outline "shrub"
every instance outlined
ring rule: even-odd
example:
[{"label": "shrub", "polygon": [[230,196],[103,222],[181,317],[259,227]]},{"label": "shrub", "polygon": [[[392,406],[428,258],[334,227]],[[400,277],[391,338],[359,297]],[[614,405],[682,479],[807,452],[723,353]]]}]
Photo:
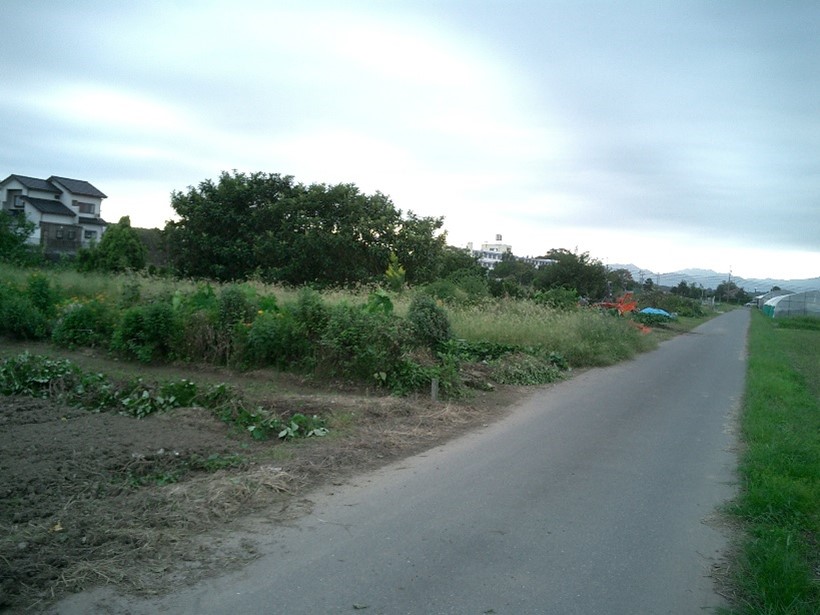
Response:
[{"label": "shrub", "polygon": [[312,289],[308,288],[303,288],[299,293],[296,302],[290,308],[290,312],[293,318],[300,328],[303,334],[309,339],[315,341],[320,339],[327,325],[329,317],[329,312],[319,293]]},{"label": "shrub", "polygon": [[123,308],[128,308],[134,306],[140,302],[141,298],[141,285],[138,279],[134,276],[133,276],[126,279],[123,283],[120,296],[120,306]]},{"label": "shrub", "polygon": [[235,285],[224,287],[219,296],[218,308],[219,312],[219,326],[224,330],[232,329],[237,323],[246,322],[250,322],[253,318],[255,307],[249,300],[242,288]]},{"label": "shrub", "polygon": [[0,297],[0,332],[17,339],[26,340],[35,340],[42,339],[48,336],[49,328],[48,320],[27,295],[20,294],[11,290]]},{"label": "shrub", "polygon": [[59,300],[58,292],[52,287],[48,278],[43,273],[33,273],[28,276],[27,283],[26,294],[29,298],[34,306],[46,317],[53,317],[56,313],[56,307]]},{"label": "shrub", "polygon": [[392,301],[387,293],[381,290],[378,290],[369,294],[367,303],[364,305],[364,309],[369,312],[381,312],[387,314],[391,314],[394,310],[394,306]]},{"label": "shrub", "polygon": [[652,307],[663,309],[672,314],[687,317],[701,317],[706,314],[702,305],[698,300],[660,291],[653,291],[651,292],[643,292],[638,297],[639,308]]},{"label": "shrub", "polygon": [[390,386],[391,380],[400,369],[407,340],[406,329],[399,318],[391,314],[367,311],[359,307],[340,304],[330,309],[327,325],[320,341],[320,368],[326,369],[336,375],[362,380],[375,380],[382,385]]},{"label": "shrub", "polygon": [[283,369],[300,366],[304,367],[314,364],[314,346],[306,335],[302,327],[295,317],[287,310],[273,313],[265,312],[258,315],[248,330],[242,353],[244,362],[253,365],[270,365]]},{"label": "shrub", "polygon": [[577,291],[573,289],[559,288],[553,288],[548,290],[538,291],[533,298],[536,303],[559,310],[571,310],[578,307],[579,300],[579,296]]},{"label": "shrub", "polygon": [[178,325],[176,315],[170,304],[164,303],[151,303],[133,307],[126,311],[113,337],[112,348],[123,353],[127,356],[135,358],[142,362],[148,362],[173,357],[178,335]]},{"label": "shrub", "polygon": [[461,300],[466,299],[467,295],[465,292],[460,290],[456,283],[448,279],[442,279],[429,283],[424,287],[423,292],[435,299],[447,302],[458,302]]},{"label": "shrub", "polygon": [[466,293],[465,301],[474,302],[484,300],[489,296],[489,291],[487,277],[483,272],[479,273],[468,273],[451,275],[449,279],[456,283],[460,289]]},{"label": "shrub", "polygon": [[226,362],[231,346],[230,332],[223,331],[217,326],[215,313],[202,309],[195,311],[187,311],[182,314],[183,324],[179,344],[179,356],[193,361],[222,364]]},{"label": "shrub", "polygon": [[58,345],[71,348],[78,346],[105,346],[110,343],[116,323],[116,319],[112,309],[103,302],[97,299],[93,299],[87,302],[74,302],[65,307],[52,332],[52,341]]},{"label": "shrub", "polygon": [[419,294],[413,298],[409,307],[407,316],[414,341],[417,345],[429,348],[435,351],[440,349],[444,343],[453,338],[453,334],[448,315],[430,296]]}]

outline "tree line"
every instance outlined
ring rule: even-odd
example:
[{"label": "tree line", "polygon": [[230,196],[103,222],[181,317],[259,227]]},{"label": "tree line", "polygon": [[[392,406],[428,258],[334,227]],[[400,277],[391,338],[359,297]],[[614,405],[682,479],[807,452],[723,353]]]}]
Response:
[{"label": "tree line", "polygon": [[235,172],[222,174],[217,182],[206,180],[184,192],[173,192],[170,202],[179,219],[166,224],[165,233],[171,260],[179,275],[227,281],[239,280],[255,276],[267,282],[329,286],[347,285],[379,279],[386,273],[392,254],[402,266],[408,283],[427,283],[439,275],[446,244],[446,233],[442,232],[443,217],[419,217],[412,212],[404,213],[383,193],[363,194],[355,184],[300,184],[290,176],[265,173],[244,174]]},{"label": "tree line", "polygon": [[[82,271],[162,270],[177,276],[229,282],[255,278],[264,282],[329,287],[379,283],[398,290],[405,285],[433,285],[433,292],[446,299],[458,296],[505,296],[539,298],[552,303],[572,303],[585,299],[592,301],[615,297],[638,286],[626,269],[611,271],[591,255],[558,248],[547,250],[543,256],[554,262],[538,268],[507,253],[490,273],[483,269],[469,250],[448,246],[443,217],[424,217],[398,209],[385,193],[364,194],[354,183],[304,185],[291,176],[260,172],[247,174],[234,171],[171,194],[171,205],[177,216],[162,229],[132,229],[128,216],[109,226],[98,244],[78,252],[75,266]],[[21,262],[26,260],[25,239],[32,231],[29,223],[0,211],[0,261]],[[745,296],[735,285],[723,284],[718,290],[719,299],[744,300]],[[703,290],[681,284],[671,291],[682,297],[702,298]],[[159,266],[151,257],[161,253]]]}]

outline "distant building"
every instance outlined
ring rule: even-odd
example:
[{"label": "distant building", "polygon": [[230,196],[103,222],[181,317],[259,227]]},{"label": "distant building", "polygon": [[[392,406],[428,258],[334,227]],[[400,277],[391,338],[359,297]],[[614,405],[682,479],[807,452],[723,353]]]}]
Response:
[{"label": "distant building", "polygon": [[509,254],[518,260],[532,265],[536,268],[551,264],[555,261],[546,258],[526,257],[519,257],[512,254],[512,245],[503,243],[502,235],[498,234],[494,243],[486,242],[482,243],[479,250],[474,249],[472,242],[467,243],[467,248],[478,261],[481,265],[489,270],[493,270],[497,264],[503,260],[505,254]]},{"label": "distant building", "polygon": [[40,245],[47,255],[75,254],[81,248],[99,240],[105,231],[107,224],[101,217],[101,204],[106,195],[87,181],[54,176],[44,179],[12,174],[0,183],[0,204],[2,210],[14,215],[22,215],[36,226],[27,243],[33,245]]}]

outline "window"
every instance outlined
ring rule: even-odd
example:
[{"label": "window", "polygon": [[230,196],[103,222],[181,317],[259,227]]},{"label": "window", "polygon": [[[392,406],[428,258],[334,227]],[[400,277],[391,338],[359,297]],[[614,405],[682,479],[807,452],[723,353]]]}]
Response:
[{"label": "window", "polygon": [[79,213],[86,214],[95,214],[95,207],[93,203],[82,202],[74,201],[75,206],[79,207]]},{"label": "window", "polygon": [[73,229],[69,229],[67,233],[67,239],[70,240],[75,240],[76,236],[76,231]]},{"label": "window", "polygon": [[64,236],[64,231],[62,228],[58,228],[55,232],[55,237],[58,239],[62,239]]},{"label": "window", "polygon": [[97,235],[97,231],[91,230],[85,230],[84,233],[84,237],[87,241],[88,240],[96,239]]},{"label": "window", "polygon": [[22,190],[13,190],[9,189],[7,193],[8,200],[11,204],[12,208],[23,208],[24,204],[22,200]]}]

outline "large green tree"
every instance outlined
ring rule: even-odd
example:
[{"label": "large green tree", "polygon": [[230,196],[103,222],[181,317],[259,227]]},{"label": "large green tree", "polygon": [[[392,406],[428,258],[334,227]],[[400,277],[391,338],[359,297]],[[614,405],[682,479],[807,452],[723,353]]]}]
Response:
[{"label": "large green tree", "polygon": [[556,262],[549,265],[541,267],[536,274],[534,282],[535,288],[540,289],[563,288],[576,290],[582,296],[592,300],[598,300],[604,298],[607,293],[607,271],[604,265],[598,260],[591,257],[588,252],[580,253],[574,252],[564,249],[552,249],[544,256]]},{"label": "large green tree", "polygon": [[78,265],[81,270],[93,270],[119,272],[130,270],[140,270],[146,267],[146,248],[136,231],[131,226],[129,216],[124,216],[115,224],[108,226],[99,244],[90,248],[81,250],[78,255]]},{"label": "large green tree", "polygon": [[172,260],[179,274],[223,280],[242,279],[255,274],[269,281],[294,284],[343,285],[380,279],[389,265],[391,254],[396,254],[399,264],[405,268],[408,282],[424,281],[434,268],[431,264],[443,250],[445,236],[440,231],[441,219],[416,217],[411,211],[405,218],[384,193],[364,194],[353,184],[314,184],[307,186],[294,182],[293,177],[262,173],[246,174],[222,172],[218,182],[204,181],[198,187],[172,193],[172,205],[180,219],[168,223],[165,230]]},{"label": "large green tree", "polygon": [[266,239],[266,226],[284,224],[288,219],[288,203],[297,196],[298,188],[291,177],[274,174],[255,173],[248,175],[234,171],[233,174],[223,172],[218,181],[206,180],[184,192],[172,192],[171,203],[180,220],[168,222],[165,229],[170,256],[177,271],[180,275],[227,280],[242,279],[255,272],[257,265],[257,246]]}]

